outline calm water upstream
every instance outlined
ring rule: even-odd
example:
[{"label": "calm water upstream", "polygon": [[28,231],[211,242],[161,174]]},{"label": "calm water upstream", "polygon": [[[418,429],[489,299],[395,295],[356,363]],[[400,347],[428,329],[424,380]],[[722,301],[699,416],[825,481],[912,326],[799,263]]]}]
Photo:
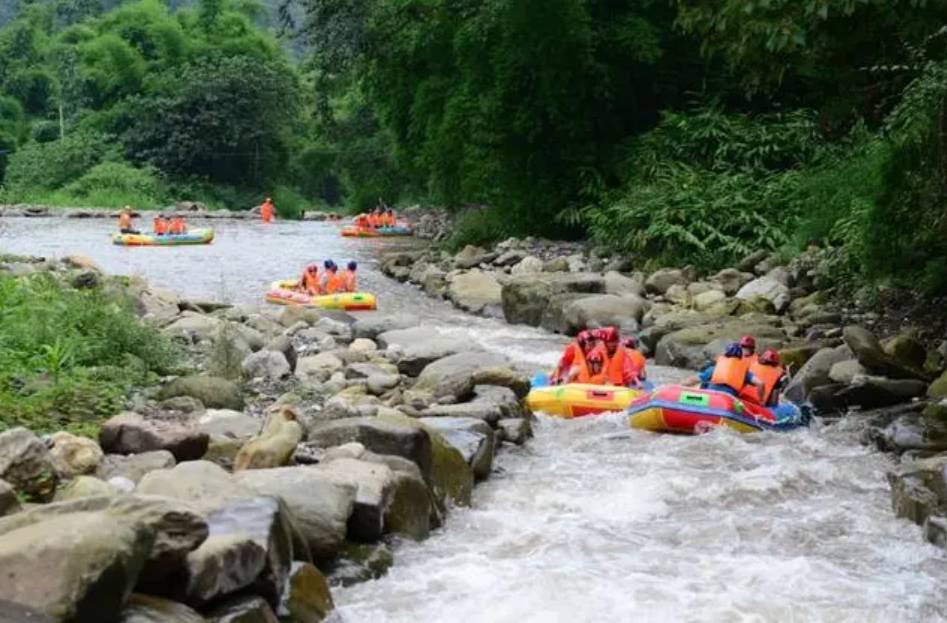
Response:
[{"label": "calm water upstream", "polygon": [[[532,444],[500,455],[498,473],[476,489],[473,508],[454,511],[445,528],[424,543],[399,545],[394,568],[382,579],[335,592],[339,620],[349,623],[553,623],[677,621],[750,622],[888,622],[947,621],[947,558],[942,551],[923,543],[917,527],[892,516],[884,475],[889,459],[858,444],[857,422],[791,433],[742,436],[724,431],[696,438],[657,436],[628,430],[619,415],[572,422],[540,418]],[[360,260],[362,285],[378,295],[382,312],[416,313],[427,324],[462,334],[486,348],[504,352],[526,369],[551,367],[563,340],[543,332],[468,316],[379,275],[373,260],[379,246],[404,242],[341,239],[334,224],[282,223],[266,228],[254,222],[214,222],[219,237],[211,246],[169,249],[129,249],[111,246],[103,221],[0,219],[0,251],[50,256],[85,253],[110,272],[139,275],[193,297],[256,304],[270,280],[295,275],[304,263],[327,257]],[[679,379],[683,371],[657,368],[650,375],[659,382]]]}]

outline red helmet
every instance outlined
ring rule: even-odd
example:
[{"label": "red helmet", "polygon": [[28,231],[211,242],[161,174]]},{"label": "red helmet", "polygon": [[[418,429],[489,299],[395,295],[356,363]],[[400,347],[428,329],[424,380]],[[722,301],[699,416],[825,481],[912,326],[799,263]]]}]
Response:
[{"label": "red helmet", "polygon": [[760,363],[768,365],[777,366],[780,364],[780,358],[779,353],[772,349],[768,349],[762,353],[759,359]]},{"label": "red helmet", "polygon": [[595,338],[592,331],[584,330],[577,333],[576,340],[581,343],[587,343],[593,341]]},{"label": "red helmet", "polygon": [[756,342],[754,337],[750,335],[745,335],[740,339],[739,344],[741,348],[754,349],[756,348]]},{"label": "red helmet", "polygon": [[623,340],[623,347],[631,349],[636,349],[638,345],[638,341],[636,337],[630,336]]},{"label": "red helmet", "polygon": [[601,340],[605,342],[617,342],[619,339],[619,335],[618,330],[614,327],[605,327],[598,330],[598,335]]}]

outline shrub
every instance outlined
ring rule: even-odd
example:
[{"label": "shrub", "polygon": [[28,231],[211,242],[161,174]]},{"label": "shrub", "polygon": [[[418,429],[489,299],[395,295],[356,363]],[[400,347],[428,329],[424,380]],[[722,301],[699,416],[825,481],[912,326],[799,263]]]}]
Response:
[{"label": "shrub", "polygon": [[138,168],[122,162],[104,162],[95,166],[81,177],[64,188],[64,193],[85,200],[99,198],[98,205],[120,205],[129,204],[139,206],[153,206],[162,202],[165,198],[157,169],[147,166]]},{"label": "shrub", "polygon": [[12,194],[23,194],[37,190],[52,190],[78,179],[100,162],[117,159],[117,153],[113,141],[107,135],[90,132],[78,132],[65,135],[63,139],[47,143],[29,143],[18,150],[9,160],[5,182]]}]

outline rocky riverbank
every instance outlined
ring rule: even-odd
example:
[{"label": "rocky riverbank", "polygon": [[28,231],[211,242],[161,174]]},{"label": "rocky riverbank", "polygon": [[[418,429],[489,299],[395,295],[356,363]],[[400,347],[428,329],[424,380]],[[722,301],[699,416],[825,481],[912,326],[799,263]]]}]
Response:
[{"label": "rocky riverbank", "polygon": [[377,578],[391,565],[398,539],[423,539],[443,522],[451,507],[469,505],[474,484],[490,476],[495,455],[505,443],[524,444],[531,433],[530,415],[521,404],[529,382],[501,356],[473,350],[467,342],[419,328],[416,318],[351,315],[294,308],[256,309],[185,300],[137,279],[117,280],[103,276],[85,257],[56,262],[3,258],[0,271],[25,280],[40,272],[58,275],[64,282],[125,288],[143,322],[153,324],[180,345],[187,371],[131,395],[124,411],[103,422],[96,440],[61,432],[46,437],[18,427],[0,434],[0,620],[161,622],[320,621],[332,610],[331,586]]},{"label": "rocky riverbank", "polygon": [[[116,218],[118,208],[82,208],[26,204],[0,205],[0,217],[51,218],[95,219]],[[179,202],[174,205],[154,208],[154,212],[161,212],[167,215],[179,215],[187,217],[214,220],[247,220],[260,218],[259,206],[245,210],[211,209],[199,202]],[[302,220],[313,221],[341,220],[343,217],[340,213],[315,210],[304,212]],[[141,217],[142,213],[135,211],[132,216]]]},{"label": "rocky riverbank", "polygon": [[947,336],[938,334],[938,327],[901,325],[872,310],[859,310],[833,304],[820,264],[823,251],[814,249],[783,265],[766,252],[755,253],[726,269],[702,276],[694,267],[641,272],[626,258],[608,256],[575,243],[510,239],[491,249],[470,246],[453,255],[438,249],[392,253],[382,260],[382,270],[391,277],[415,284],[430,296],[447,299],[460,309],[573,336],[584,328],[613,325],[639,337],[641,348],[658,364],[697,370],[716,356],[726,344],[747,333],[756,336],[760,349],[775,348],[794,373],[786,394],[792,401],[811,404],[823,417],[848,413],[869,423],[868,440],[906,462],[892,476],[895,511],[925,525],[929,540],[946,544],[947,490],[941,467],[947,460],[947,421]]}]

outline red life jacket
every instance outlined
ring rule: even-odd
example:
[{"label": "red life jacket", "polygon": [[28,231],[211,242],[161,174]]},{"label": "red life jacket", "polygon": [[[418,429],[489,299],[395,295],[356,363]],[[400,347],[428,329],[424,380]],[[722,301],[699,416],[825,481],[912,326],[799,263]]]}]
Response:
[{"label": "red life jacket", "polygon": [[342,277],[338,275],[336,271],[330,271],[324,273],[324,289],[326,294],[334,294],[342,290],[344,283]]},{"label": "red life jacket", "polygon": [[711,380],[712,384],[729,386],[737,392],[741,392],[746,385],[745,380],[751,364],[751,360],[742,358],[719,356],[716,362]]}]

